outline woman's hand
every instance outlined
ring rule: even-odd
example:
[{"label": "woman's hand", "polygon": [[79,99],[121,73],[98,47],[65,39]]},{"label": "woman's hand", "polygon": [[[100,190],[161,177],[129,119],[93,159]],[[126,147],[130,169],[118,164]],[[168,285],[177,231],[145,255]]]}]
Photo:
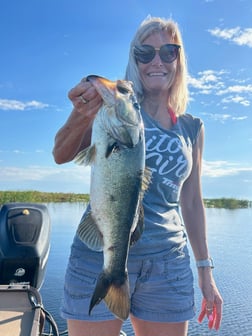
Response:
[{"label": "woman's hand", "polygon": [[199,285],[201,289],[203,296],[201,311],[198,318],[198,322],[201,323],[206,316],[208,319],[208,325],[209,329],[214,329],[218,330],[220,328],[222,316],[222,307],[223,301],[221,296],[218,290],[212,275],[212,272],[210,268],[199,268],[198,271],[199,281]]},{"label": "woman's hand", "polygon": [[87,82],[84,77],[74,88],[69,91],[68,96],[74,107],[68,119],[61,129],[56,133],[53,155],[56,163],[60,164],[71,161],[75,157],[77,153],[90,145],[91,139],[92,126],[95,116],[102,104],[102,99],[96,90],[92,85],[91,82]]},{"label": "woman's hand", "polygon": [[91,83],[92,82],[86,81],[86,78],[83,78],[76,86],[69,91],[68,96],[72,103],[76,111],[80,113],[85,115],[89,120],[93,120],[95,116],[102,104],[102,99],[101,97]]}]

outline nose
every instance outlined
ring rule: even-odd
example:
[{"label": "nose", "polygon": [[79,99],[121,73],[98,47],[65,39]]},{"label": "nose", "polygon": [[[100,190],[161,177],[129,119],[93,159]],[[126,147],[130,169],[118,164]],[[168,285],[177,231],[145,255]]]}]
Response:
[{"label": "nose", "polygon": [[151,63],[152,65],[156,65],[161,66],[163,65],[163,63],[160,57],[159,53],[159,49],[155,50],[155,55]]}]

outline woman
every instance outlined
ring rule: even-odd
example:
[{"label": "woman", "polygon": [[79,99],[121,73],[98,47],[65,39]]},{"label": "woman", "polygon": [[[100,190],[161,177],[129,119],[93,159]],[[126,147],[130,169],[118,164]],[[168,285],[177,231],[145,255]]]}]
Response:
[{"label": "woman", "polygon": [[[212,262],[208,249],[206,233],[206,222],[202,197],[200,180],[204,131],[201,120],[185,113],[188,98],[186,81],[187,71],[182,39],[178,27],[174,21],[157,18],[148,18],[140,26],[131,44],[128,66],[126,72],[126,79],[132,81],[140,105],[145,128],[146,148],[146,164],[152,171],[152,182],[144,197],[145,229],[141,238],[130,250],[128,264],[131,294],[131,321],[136,336],[162,335],[183,336],[187,335],[188,321],[194,316],[193,279],[187,247],[187,235],[191,244],[198,268],[198,278],[203,297],[199,323],[207,316],[209,328],[219,329],[222,315],[222,299],[216,286],[212,273]],[[69,336],[94,335],[112,336],[119,334],[122,322],[114,317],[102,301],[88,316],[88,305],[93,292],[97,276],[102,268],[102,257],[99,253],[89,250],[76,235],[73,243],[66,275],[62,316],[68,319]],[[89,145],[93,119],[102,103],[99,95],[91,84],[83,80],[69,92],[69,97],[75,107],[66,123],[55,136],[54,158],[57,163],[63,163],[72,160],[78,152]],[[182,217],[179,212],[180,205]]]}]

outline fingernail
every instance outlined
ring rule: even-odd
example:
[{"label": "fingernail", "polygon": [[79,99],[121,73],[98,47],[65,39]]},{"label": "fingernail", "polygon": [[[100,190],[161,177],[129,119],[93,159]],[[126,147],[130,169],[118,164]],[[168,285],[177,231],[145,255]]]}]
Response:
[{"label": "fingernail", "polygon": [[208,316],[209,321],[212,322],[213,320],[213,314],[212,314]]}]

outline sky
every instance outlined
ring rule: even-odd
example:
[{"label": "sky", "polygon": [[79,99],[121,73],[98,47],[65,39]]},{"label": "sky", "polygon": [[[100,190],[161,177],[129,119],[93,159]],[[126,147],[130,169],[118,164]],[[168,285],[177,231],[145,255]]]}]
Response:
[{"label": "sky", "polygon": [[148,15],[171,18],[177,22],[182,33],[189,71],[188,82],[190,94],[190,101],[187,112],[202,119],[205,126],[205,138],[202,177],[203,198],[230,197],[252,200],[252,19],[252,0],[130,0],[126,1],[40,0],[0,0],[0,190],[35,190],[49,192],[61,192],[88,193],[90,184],[90,168],[76,165],[72,162],[60,165],[55,164],[52,154],[55,134],[67,119],[72,109],[72,105],[67,96],[69,90],[73,87],[86,75],[95,74],[114,80],[123,78],[127,62],[130,42],[139,25]]}]

